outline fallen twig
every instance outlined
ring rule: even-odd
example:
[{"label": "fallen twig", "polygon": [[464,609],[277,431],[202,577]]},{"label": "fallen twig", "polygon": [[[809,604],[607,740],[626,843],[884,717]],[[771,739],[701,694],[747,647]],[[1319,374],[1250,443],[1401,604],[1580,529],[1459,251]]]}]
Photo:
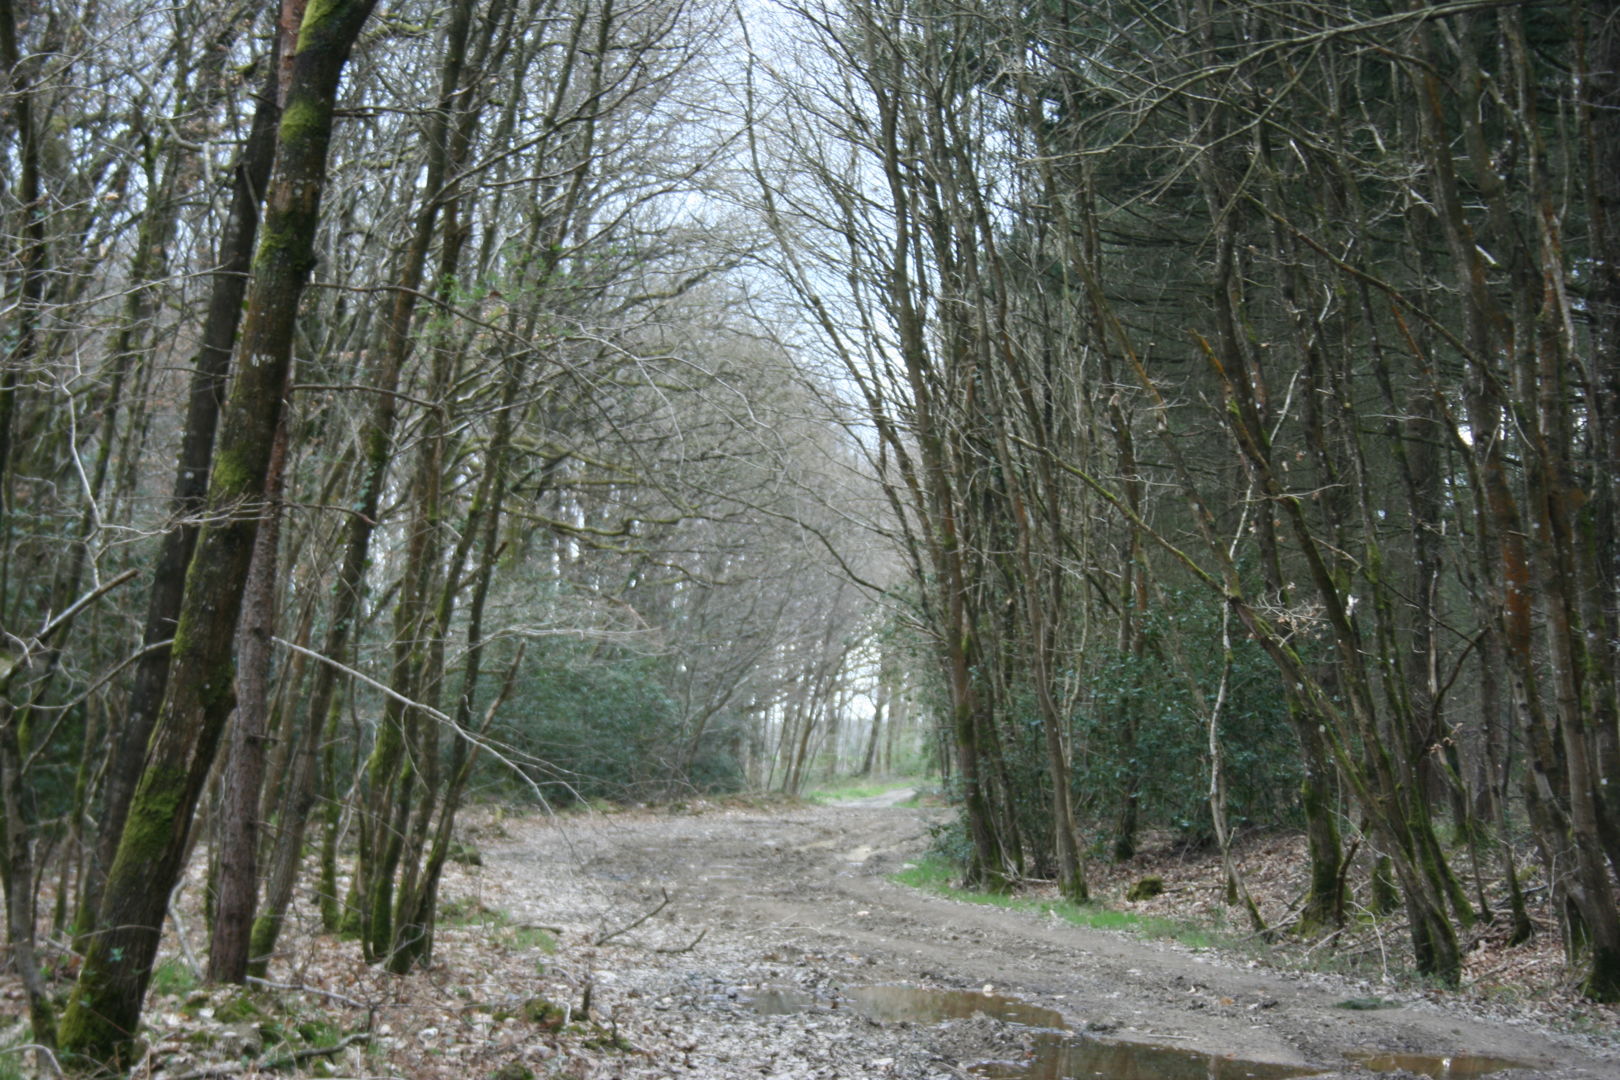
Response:
[{"label": "fallen twig", "polygon": [[639,926],[657,914],[670,903],[671,898],[666,888],[661,888],[662,898],[660,902],[650,910],[626,925],[618,929],[600,934],[593,940],[593,945],[598,946]]},{"label": "fallen twig", "polygon": [[63,1071],[52,1048],[42,1044],[34,1043],[25,1043],[1,1048],[0,1054],[11,1053],[20,1053],[26,1051],[34,1051],[48,1062],[55,1076],[60,1077],[64,1075]]},{"label": "fallen twig", "polygon": [[167,907],[167,912],[175,927],[175,936],[180,946],[183,958],[193,978],[201,980],[202,969],[190,945],[185,924],[175,904],[176,897],[180,890],[178,886],[170,895]]},{"label": "fallen twig", "polygon": [[565,935],[565,928],[556,926],[527,922],[515,924],[517,929],[534,930],[539,930],[544,931],[559,937]]},{"label": "fallen twig", "polygon": [[256,976],[248,976],[246,980],[249,984],[271,989],[307,993],[324,997],[358,1009],[373,1011],[376,1006],[339,993],[301,984],[286,984],[273,982]]},{"label": "fallen twig", "polygon": [[691,942],[683,946],[675,947],[657,947],[653,951],[661,954],[676,955],[688,952],[695,948],[705,937],[708,929],[706,926]]}]

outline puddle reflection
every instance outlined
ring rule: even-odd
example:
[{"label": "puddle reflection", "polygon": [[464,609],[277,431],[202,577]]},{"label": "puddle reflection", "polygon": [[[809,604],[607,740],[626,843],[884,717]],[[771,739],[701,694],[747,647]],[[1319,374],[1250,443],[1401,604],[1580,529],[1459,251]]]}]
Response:
[{"label": "puddle reflection", "polygon": [[1361,1051],[1347,1053],[1346,1057],[1368,1069],[1377,1072],[1389,1072],[1401,1070],[1426,1076],[1436,1080],[1465,1080],[1507,1070],[1533,1068],[1532,1063],[1512,1059],[1470,1054],[1444,1055],[1431,1055]]},{"label": "puddle reflection", "polygon": [[1175,1080],[1276,1080],[1313,1075],[1321,1069],[1254,1062],[1150,1044],[1045,1037],[1037,1038],[1033,1059],[1021,1064],[991,1063],[974,1068],[974,1072],[991,1080]]},{"label": "puddle reflection", "polygon": [[1065,1025],[1059,1012],[1000,995],[973,991],[955,991],[880,985],[853,988],[838,996],[822,998],[797,989],[764,987],[750,993],[746,998],[756,1012],[766,1015],[784,1015],[808,1011],[817,1008],[846,1009],[880,1023],[912,1022],[931,1023],[983,1014],[992,1018],[1035,1028],[1063,1029]]},{"label": "puddle reflection", "polygon": [[812,994],[793,989],[763,987],[749,992],[744,999],[758,1013],[769,1016],[791,1015],[808,1011],[815,1007],[817,1000]]},{"label": "puddle reflection", "polygon": [[[747,1001],[761,1015],[785,1015],[823,1009],[845,1009],[880,1023],[932,1023],[978,1015],[1045,1030],[1036,1036],[1033,1055],[1025,1063],[989,1062],[974,1066],[974,1073],[989,1080],[1281,1080],[1314,1075],[1324,1070],[1313,1067],[1255,1062],[1153,1044],[1078,1038],[1062,1034],[1066,1027],[1062,1013],[998,994],[895,986],[855,987],[837,996],[819,997],[798,989],[763,987],[748,994]],[[1509,1069],[1533,1067],[1526,1062],[1463,1053],[1454,1056],[1352,1052],[1345,1056],[1373,1072],[1407,1071],[1439,1080],[1469,1080]]]}]

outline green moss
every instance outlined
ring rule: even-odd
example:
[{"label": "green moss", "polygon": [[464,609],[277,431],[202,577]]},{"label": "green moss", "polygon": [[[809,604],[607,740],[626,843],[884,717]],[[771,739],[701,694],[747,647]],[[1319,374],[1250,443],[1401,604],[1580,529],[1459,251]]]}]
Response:
[{"label": "green moss", "polygon": [[222,448],[216,454],[211,467],[210,500],[216,504],[231,501],[253,493],[250,488],[254,487],[254,472],[241,451]]},{"label": "green moss", "polygon": [[594,1032],[584,1040],[583,1045],[586,1049],[611,1052],[633,1052],[635,1048],[615,1030],[607,1029],[593,1024]]},{"label": "green moss", "polygon": [[117,1070],[132,1055],[133,1042],[120,1027],[102,1014],[96,1004],[106,991],[106,979],[95,974],[106,970],[103,964],[92,970],[89,966],[95,959],[96,947],[92,946],[85,972],[75,985],[58,1026],[57,1038],[61,1061],[69,1069],[89,1065],[89,1072],[99,1065]]},{"label": "green moss", "polygon": [[1125,897],[1127,901],[1137,902],[1153,898],[1163,894],[1165,887],[1162,877],[1155,875],[1150,875],[1142,878],[1133,884],[1127,891]]},{"label": "green moss", "polygon": [[233,1023],[254,1022],[265,1020],[268,1014],[247,992],[239,992],[232,995],[216,1005],[214,1019],[221,1023]]},{"label": "green moss", "polygon": [[[317,137],[330,121],[330,111],[320,103],[306,99],[290,101],[283,112],[279,127],[279,138],[284,145]],[[310,4],[309,10],[313,11],[318,0]]]},{"label": "green moss", "polygon": [[341,1029],[323,1018],[303,1021],[297,1024],[295,1031],[298,1037],[304,1042],[312,1046],[335,1045],[342,1037]]},{"label": "green moss", "polygon": [[266,915],[256,917],[251,929],[249,955],[248,973],[256,977],[264,978],[268,969],[268,957],[273,951],[279,937],[280,921],[277,917]]},{"label": "green moss", "polygon": [[144,774],[130,805],[124,831],[109,879],[116,880],[127,875],[130,865],[139,866],[159,862],[173,839],[186,784],[186,774],[180,769],[154,769]]},{"label": "green moss", "polygon": [[1392,859],[1386,854],[1379,857],[1375,864],[1371,881],[1372,891],[1371,909],[1378,914],[1387,915],[1395,911],[1400,905],[1400,894],[1395,881]]},{"label": "green moss", "polygon": [[1601,1003],[1611,1003],[1620,1002],[1620,951],[1600,947],[1592,950],[1589,970],[1582,982],[1582,991],[1589,1000]]},{"label": "green moss", "polygon": [[521,1007],[520,1014],[523,1019],[549,1031],[555,1031],[563,1026],[566,1013],[561,1007],[543,998],[537,997],[526,1000]]},{"label": "green moss", "polygon": [[266,221],[262,227],[259,240],[253,259],[253,268],[256,273],[261,273],[275,262],[293,249],[293,242],[290,232],[284,228],[278,228],[273,218]]}]

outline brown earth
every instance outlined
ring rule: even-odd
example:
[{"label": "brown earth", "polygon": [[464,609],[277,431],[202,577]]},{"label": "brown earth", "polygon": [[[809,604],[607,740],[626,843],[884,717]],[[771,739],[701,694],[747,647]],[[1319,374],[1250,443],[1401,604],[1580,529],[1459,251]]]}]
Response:
[{"label": "brown earth", "polygon": [[[1612,1010],[1600,1011],[1596,1034],[1554,1031],[1546,1009],[1378,986],[1337,976],[1274,970],[1254,960],[1115,932],[1075,928],[1052,917],[955,901],[894,884],[888,876],[927,849],[929,825],[944,812],[877,805],[869,805],[615,815],[582,820],[509,822],[505,839],[486,838],[485,897],[520,921],[561,925],[564,945],[596,940],[669,898],[655,916],[595,950],[591,1011],[616,1024],[643,1053],[594,1060],[591,1075],[634,1077],[955,1077],[988,1059],[1017,1060],[1030,1049],[1030,1029],[980,1017],[969,1021],[873,1023],[848,1006],[852,988],[890,984],[1007,994],[1060,1012],[1068,1028],[1109,1040],[1157,1043],[1211,1055],[1367,1075],[1345,1057],[1357,1051],[1475,1054],[1515,1059],[1531,1067],[1510,1075],[1567,1078],[1620,1077]],[[790,1003],[810,1002],[808,1011],[766,1016],[754,1005],[763,990],[791,990]],[[1364,1011],[1341,1007],[1371,997],[1387,1007]]]},{"label": "brown earth", "polygon": [[[1620,1077],[1620,1009],[1575,1007],[1567,993],[1459,993],[1426,992],[1401,983],[1281,969],[1233,950],[1199,949],[1120,932],[1077,928],[1053,917],[962,902],[898,886],[889,876],[928,849],[930,827],[948,812],[894,807],[894,794],[858,806],[719,807],[524,818],[487,811],[469,816],[464,834],[482,851],[482,866],[452,866],[431,970],[401,978],[363,964],[355,944],[320,935],[312,896],[301,898],[287,943],[247,1017],[230,990],[156,989],[147,1007],[147,1056],[133,1075],[170,1078],[306,1076],[517,1079],[526,1075],[633,1080],[927,1080],[979,1076],[1058,1080],[1081,1076],[1167,1080],[1265,1076],[1249,1061],[1320,1070],[1327,1076],[1371,1076],[1345,1055],[1368,1051],[1507,1057],[1527,1066],[1500,1076],[1585,1080]],[[1085,1046],[1113,1050],[1107,1060],[1083,1066],[1067,1058],[1030,1059],[1053,1036],[975,1012],[987,991],[1046,1009]],[[1113,897],[1143,867],[1165,874],[1167,894],[1138,909],[1169,910],[1219,903],[1206,871],[1144,856],[1137,864],[1098,872],[1098,887]],[[869,1019],[873,986],[952,992],[966,1019]],[[201,939],[195,873],[165,942],[170,969],[192,962]],[[1266,877],[1297,861],[1271,841],[1253,876],[1266,904],[1293,885]],[[1145,1042],[1178,1049],[1182,1058],[1145,1058],[1132,1047]],[[21,1020],[20,986],[4,983],[5,1010]],[[1460,1058],[1447,1077],[1467,1074]],[[317,1057],[340,1038],[349,1045]]]}]

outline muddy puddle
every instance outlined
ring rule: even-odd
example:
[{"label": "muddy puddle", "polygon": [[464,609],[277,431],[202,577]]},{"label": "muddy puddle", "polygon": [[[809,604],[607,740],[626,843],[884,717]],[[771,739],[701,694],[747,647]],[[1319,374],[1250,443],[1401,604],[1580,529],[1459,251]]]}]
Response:
[{"label": "muddy puddle", "polygon": [[997,994],[972,991],[955,991],[880,985],[853,988],[833,996],[815,996],[799,990],[763,987],[749,994],[747,1000],[757,1012],[768,1015],[783,1015],[822,1009],[846,1009],[880,1023],[916,1022],[932,1023],[953,1019],[966,1019],[978,1014],[1034,1028],[1065,1030],[1062,1013]]},{"label": "muddy puddle", "polygon": [[990,1080],[1281,1080],[1312,1075],[1322,1070],[1305,1067],[1260,1063],[1170,1047],[1137,1043],[1042,1037],[1037,1039],[1032,1057],[1028,1061],[1016,1063],[993,1062],[973,1067],[974,1073]]},{"label": "muddy puddle", "polygon": [[[1019,1063],[988,1063],[975,1067],[974,1072],[990,1080],[1278,1080],[1315,1075],[1324,1069],[1254,1062],[1156,1045],[1068,1038],[1045,1034],[1038,1037],[1030,1060]],[[1398,1053],[1348,1052],[1346,1058],[1375,1073],[1403,1071],[1437,1080],[1472,1080],[1512,1069],[1533,1067],[1530,1063],[1512,1059],[1464,1054],[1447,1056]]]},{"label": "muddy puddle", "polygon": [[[1070,1035],[1061,1012],[989,992],[943,990],[901,986],[865,986],[830,995],[814,995],[798,989],[762,987],[750,993],[745,999],[759,1014],[778,1015],[844,1009],[881,1023],[934,1023],[980,1015],[1039,1030],[1029,1059],[1017,1062],[985,1062],[973,1067],[973,1073],[988,1080],[1283,1080],[1314,1075],[1323,1069],[1249,1061],[1168,1046],[1124,1041],[1103,1041]],[[1463,1054],[1453,1056],[1351,1052],[1345,1057],[1374,1072],[1406,1071],[1439,1080],[1471,1080],[1509,1069],[1531,1067],[1523,1061]]]},{"label": "muddy puddle", "polygon": [[762,988],[749,995],[749,1003],[762,1014],[780,1015],[825,1009],[846,1009],[881,1023],[934,1023],[980,1015],[1040,1030],[1031,1059],[1019,1063],[989,1062],[974,1067],[974,1073],[990,1080],[1210,1080],[1275,1080],[1308,1075],[1318,1070],[1250,1062],[1148,1044],[1100,1041],[1069,1036],[1062,1013],[1006,996],[977,991],[954,991],[898,986],[871,986],[852,988],[836,996],[816,996],[794,989]]},{"label": "muddy puddle", "polygon": [[1364,1052],[1348,1052],[1345,1057],[1376,1073],[1400,1070],[1429,1077],[1433,1080],[1469,1080],[1512,1069],[1534,1068],[1533,1063],[1514,1059],[1468,1054],[1459,1054],[1447,1056],[1398,1053]]}]

